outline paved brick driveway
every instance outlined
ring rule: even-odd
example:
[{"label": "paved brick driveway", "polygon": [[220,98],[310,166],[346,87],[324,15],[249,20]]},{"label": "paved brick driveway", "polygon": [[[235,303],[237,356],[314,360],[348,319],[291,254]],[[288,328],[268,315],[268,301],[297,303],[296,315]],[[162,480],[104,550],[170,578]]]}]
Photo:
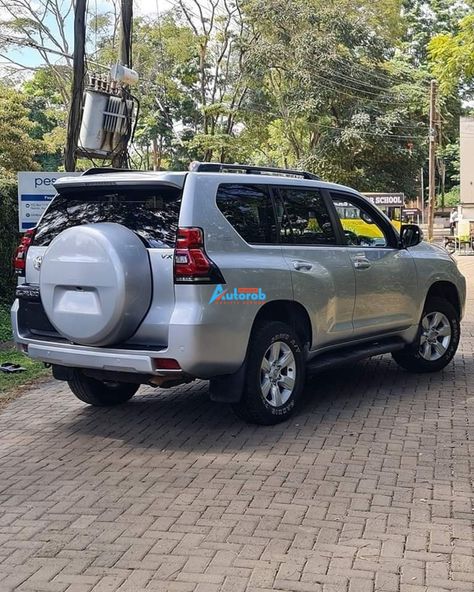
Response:
[{"label": "paved brick driveway", "polygon": [[[386,357],[328,372],[315,379],[301,411],[291,422],[272,428],[249,427],[234,419],[226,407],[208,403],[205,383],[153,395],[151,388],[121,409],[97,410],[83,406],[57,382],[39,385],[0,413],[0,592],[12,590],[62,592],[114,591],[207,592],[279,591],[312,592],[439,592],[447,590],[474,590],[473,494],[474,332],[474,302],[470,300],[461,348],[453,365],[440,375],[414,377],[400,370]],[[460,262],[474,283],[474,261],[465,257]]]}]

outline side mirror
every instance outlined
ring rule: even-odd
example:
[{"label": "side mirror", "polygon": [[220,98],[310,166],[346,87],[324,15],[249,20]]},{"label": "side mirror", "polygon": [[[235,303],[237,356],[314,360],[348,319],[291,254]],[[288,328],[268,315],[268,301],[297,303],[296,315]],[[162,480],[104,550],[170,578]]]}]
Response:
[{"label": "side mirror", "polygon": [[418,225],[412,224],[404,224],[401,226],[400,237],[400,243],[402,248],[407,248],[415,246],[419,244],[423,239],[423,233],[421,229]]},{"label": "side mirror", "polygon": [[371,217],[365,212],[361,210],[360,212],[360,216],[363,221],[368,224],[374,224],[374,223]]}]

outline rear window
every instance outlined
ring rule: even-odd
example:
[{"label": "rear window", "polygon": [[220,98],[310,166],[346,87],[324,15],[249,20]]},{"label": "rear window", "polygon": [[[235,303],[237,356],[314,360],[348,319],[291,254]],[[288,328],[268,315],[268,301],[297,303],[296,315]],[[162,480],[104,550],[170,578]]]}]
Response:
[{"label": "rear window", "polygon": [[181,201],[181,189],[162,186],[160,187],[134,188],[88,188],[82,187],[75,190],[66,190],[56,196],[47,209],[37,228],[33,244],[37,246],[48,246],[55,237],[65,229],[76,226],[93,223],[111,222],[121,224],[133,231],[143,239],[149,247],[174,247],[176,238]]}]

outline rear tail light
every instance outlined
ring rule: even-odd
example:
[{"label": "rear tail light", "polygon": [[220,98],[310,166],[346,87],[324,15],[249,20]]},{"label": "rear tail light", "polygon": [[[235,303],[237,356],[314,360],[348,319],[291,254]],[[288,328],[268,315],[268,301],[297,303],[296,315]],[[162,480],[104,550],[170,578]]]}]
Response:
[{"label": "rear tail light", "polygon": [[194,227],[190,228],[179,228],[177,234],[176,246],[174,254],[174,273],[175,283],[225,283],[220,271],[208,256],[205,251],[204,244],[204,236],[201,228]]},{"label": "rear tail light", "polygon": [[13,266],[16,274],[20,276],[25,276],[26,259],[28,250],[33,240],[35,233],[35,229],[30,229],[25,232],[21,239],[20,243],[15,252],[13,259]]}]

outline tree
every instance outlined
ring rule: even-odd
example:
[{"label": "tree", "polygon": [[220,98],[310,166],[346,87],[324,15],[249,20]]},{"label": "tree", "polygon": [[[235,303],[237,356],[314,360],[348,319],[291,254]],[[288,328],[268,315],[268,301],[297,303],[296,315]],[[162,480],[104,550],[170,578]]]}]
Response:
[{"label": "tree", "polygon": [[453,2],[453,0],[403,0],[402,5],[403,20],[405,24],[405,30],[403,38],[405,51],[416,66],[427,67],[429,44],[433,37],[439,35],[452,34],[456,32],[460,19],[467,14],[468,6],[463,2]]},{"label": "tree", "polygon": [[[133,62],[141,81],[131,90],[141,104],[130,154],[134,166],[150,169],[186,167],[190,160],[239,161],[308,168],[327,179],[354,185],[360,189],[404,191],[408,196],[416,196],[419,170],[426,158],[428,130],[428,84],[432,73],[426,59],[426,44],[433,32],[448,35],[451,46],[463,30],[457,25],[460,17],[466,18],[466,5],[445,0],[336,0],[183,0],[176,0],[165,14],[135,18],[133,32]],[[46,45],[64,57],[37,50],[47,63],[23,84],[31,126],[28,135],[42,143],[42,153],[34,156],[43,167],[57,167],[64,143],[64,122],[68,107],[71,72],[67,34],[70,5],[57,0],[39,0],[34,6],[26,0],[0,0],[8,16],[0,25],[0,39],[7,40],[7,49],[15,44]],[[89,69],[97,62],[108,66],[117,60],[117,1],[89,19],[88,33]],[[461,103],[455,90],[442,94],[439,105],[443,116],[443,144],[456,142]],[[470,70],[455,61],[446,68],[446,76],[455,65],[458,86],[468,95]],[[439,60],[440,79],[442,73],[445,54]],[[447,190],[454,184],[447,171]],[[437,58],[433,52],[433,68],[437,68]]]},{"label": "tree", "polygon": [[249,112],[248,124],[256,128],[266,124],[267,134],[265,155],[256,146],[256,152],[264,159],[270,157],[276,165],[299,166],[323,175],[327,179],[354,185],[363,190],[399,190],[411,195],[416,194],[415,182],[417,171],[425,156],[426,123],[422,123],[427,114],[426,74],[417,71],[405,60],[393,57],[395,52],[386,39],[374,34],[373,15],[365,20],[348,6],[346,10],[320,0],[287,2],[255,0],[247,10],[259,37],[249,54],[253,78],[243,110]]},{"label": "tree", "polygon": [[[43,152],[37,155],[36,159],[43,170],[58,170],[62,163],[65,140],[65,130],[67,111],[62,99],[61,91],[57,84],[56,74],[59,69],[57,65],[55,73],[47,66],[35,71],[34,75],[23,84],[22,88],[25,98],[25,104],[29,110],[29,118],[33,123],[30,133],[31,137],[42,141]],[[67,70],[67,66],[62,67]]]},{"label": "tree", "polygon": [[18,91],[1,85],[0,92],[0,176],[5,177],[13,176],[17,171],[26,170],[38,170],[38,166],[33,157],[40,152],[42,147],[41,142],[32,138],[33,123],[29,119],[24,95]]},{"label": "tree", "polygon": [[459,21],[457,31],[438,35],[431,40],[428,47],[433,72],[440,82],[440,87],[443,93],[447,95],[459,92],[464,99],[471,99],[473,95],[474,71],[474,14],[470,14]]},{"label": "tree", "polygon": [[[2,45],[0,56],[4,61],[4,65],[12,74],[19,71],[34,70],[38,69],[19,62],[8,51],[17,47],[31,47],[35,49],[54,77],[57,86],[61,94],[64,104],[68,104],[70,92],[70,74],[72,66],[70,45],[68,39],[67,23],[73,9],[73,2],[63,2],[59,0],[38,0],[33,3],[28,0],[0,0],[0,13],[3,17],[0,23],[0,38]],[[68,66],[67,70],[57,64],[59,55],[62,62]]]}]

